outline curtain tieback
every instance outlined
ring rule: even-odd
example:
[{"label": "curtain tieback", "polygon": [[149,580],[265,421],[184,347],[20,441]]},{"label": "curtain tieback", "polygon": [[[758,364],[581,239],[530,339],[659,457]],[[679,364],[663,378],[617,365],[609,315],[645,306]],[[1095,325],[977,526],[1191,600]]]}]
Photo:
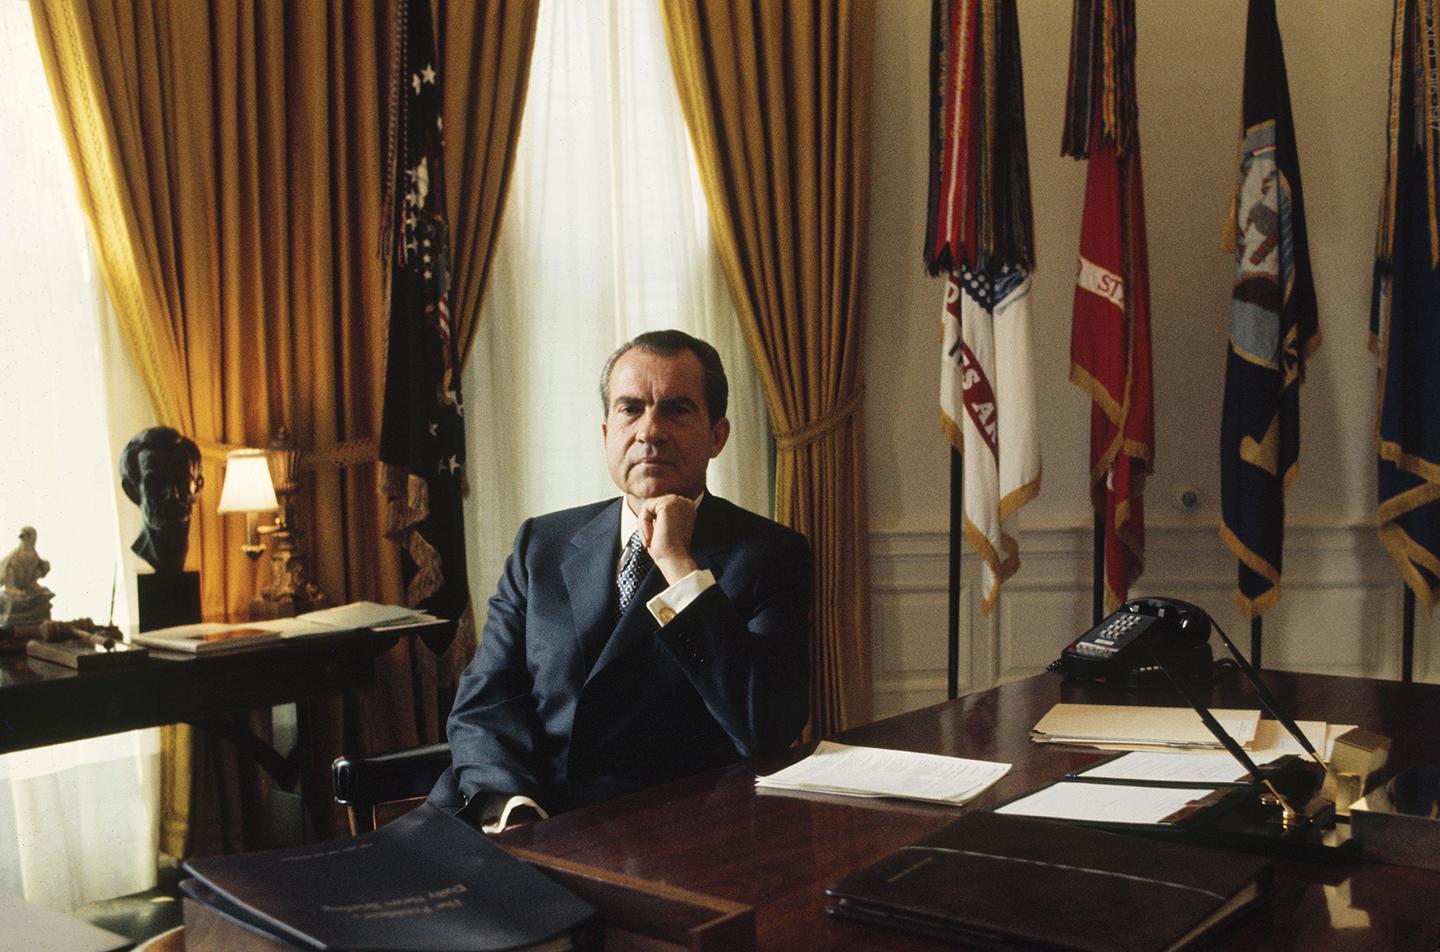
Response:
[{"label": "curtain tieback", "polygon": [[794,451],[817,441],[842,425],[859,409],[866,389],[862,383],[848,400],[808,424],[787,432],[776,432],[774,436],[778,451]]},{"label": "curtain tieback", "polygon": [[[338,442],[325,449],[304,449],[301,454],[301,468],[314,468],[320,466],[343,468],[374,462],[378,457],[378,438],[372,436]],[[202,457],[215,461],[223,461],[231,450],[247,448],[243,445],[208,441],[197,441]]]}]

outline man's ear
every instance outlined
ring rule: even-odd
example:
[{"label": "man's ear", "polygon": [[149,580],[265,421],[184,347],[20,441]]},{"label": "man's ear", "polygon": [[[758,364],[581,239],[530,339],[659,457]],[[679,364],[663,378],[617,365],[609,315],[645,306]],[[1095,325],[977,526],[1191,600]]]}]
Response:
[{"label": "man's ear", "polygon": [[727,442],[730,431],[730,423],[727,417],[722,417],[712,426],[712,446],[710,458],[717,457]]}]

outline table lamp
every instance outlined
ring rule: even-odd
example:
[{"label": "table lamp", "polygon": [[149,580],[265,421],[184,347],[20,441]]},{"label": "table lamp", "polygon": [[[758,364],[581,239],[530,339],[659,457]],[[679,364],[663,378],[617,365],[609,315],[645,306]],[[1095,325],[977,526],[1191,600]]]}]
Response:
[{"label": "table lamp", "polygon": [[[299,547],[300,533],[293,527],[293,502],[299,488],[298,479],[300,450],[283,425],[267,450],[252,449],[232,451],[228,456],[229,463],[218,512],[247,512],[247,541],[241,548],[253,561],[267,547],[259,541],[261,536],[267,537],[270,550],[270,583],[251,605],[251,618],[271,618],[289,616],[326,604],[324,594],[305,580],[304,557]],[[275,511],[275,523],[260,526],[254,521],[259,512]],[[238,482],[236,503],[227,506],[232,478]],[[256,487],[253,495],[240,493],[253,482]]]},{"label": "table lamp", "polygon": [[279,505],[272,481],[266,451],[258,449],[247,448],[230,451],[227,455],[225,475],[217,512],[222,513],[243,512],[246,516],[246,539],[241,548],[252,561],[256,560],[265,548],[259,539],[259,514],[276,511]]}]

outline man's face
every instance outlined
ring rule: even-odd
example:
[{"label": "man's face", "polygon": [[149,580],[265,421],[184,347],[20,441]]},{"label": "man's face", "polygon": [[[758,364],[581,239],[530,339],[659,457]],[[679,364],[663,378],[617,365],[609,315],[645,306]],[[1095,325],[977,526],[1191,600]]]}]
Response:
[{"label": "man's face", "polygon": [[140,451],[138,459],[141,476],[141,505],[143,521],[147,527],[155,530],[188,525],[195,496],[203,484],[198,465],[193,466],[183,451],[177,448],[156,450],[144,449]]},{"label": "man's face", "polygon": [[671,493],[693,498],[703,492],[708,461],[719,454],[729,435],[728,419],[710,420],[703,394],[703,371],[699,359],[687,350],[670,358],[635,348],[622,355],[612,368],[609,383],[609,404],[602,428],[608,470],[614,483],[635,503]]}]

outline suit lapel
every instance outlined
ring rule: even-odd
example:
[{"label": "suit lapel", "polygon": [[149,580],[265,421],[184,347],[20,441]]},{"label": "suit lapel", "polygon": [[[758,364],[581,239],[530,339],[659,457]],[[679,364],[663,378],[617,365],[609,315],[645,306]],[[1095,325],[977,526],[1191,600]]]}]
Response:
[{"label": "suit lapel", "polygon": [[561,571],[569,596],[576,635],[588,669],[608,639],[614,626],[612,613],[615,567],[618,556],[618,538],[621,500],[607,506],[593,519],[573,535],[570,541],[572,549],[561,565]]}]

